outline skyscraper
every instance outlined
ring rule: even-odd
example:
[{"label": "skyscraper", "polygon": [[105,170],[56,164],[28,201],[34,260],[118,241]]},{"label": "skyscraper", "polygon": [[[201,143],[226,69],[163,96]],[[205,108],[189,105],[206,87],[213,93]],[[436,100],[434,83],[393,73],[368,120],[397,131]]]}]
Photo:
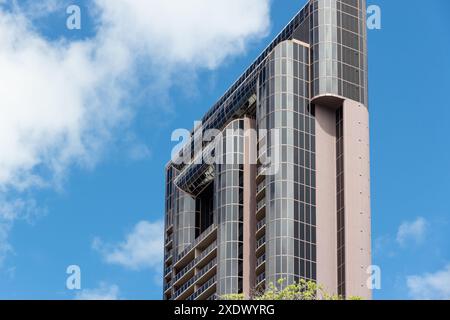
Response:
[{"label": "skyscraper", "polygon": [[[367,270],[371,263],[371,241],[369,127],[367,88],[366,10],[364,0],[310,0],[246,71],[204,116],[201,125],[194,128],[190,140],[166,166],[166,202],[164,276],[164,299],[184,300],[213,299],[223,295],[242,292],[248,296],[255,290],[263,290],[266,285],[284,279],[286,285],[302,279],[317,281],[330,293],[371,299],[371,291],[367,286]],[[222,139],[204,138],[213,129],[222,134]]]}]

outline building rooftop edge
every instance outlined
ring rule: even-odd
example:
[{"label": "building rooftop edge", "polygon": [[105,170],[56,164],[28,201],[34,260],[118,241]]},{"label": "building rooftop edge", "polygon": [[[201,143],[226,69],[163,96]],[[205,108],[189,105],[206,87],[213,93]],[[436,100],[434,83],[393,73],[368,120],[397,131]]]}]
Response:
[{"label": "building rooftop edge", "polygon": [[[249,67],[244,70],[240,75],[229,87],[225,92],[206,112],[202,119],[202,123],[209,118],[214,112],[219,107],[227,100],[227,96],[229,96],[239,88],[235,86],[237,86],[239,82],[244,81],[260,62],[261,59],[265,59],[272,50],[269,50],[279,39],[283,33],[287,31],[291,25],[298,17],[302,15],[310,3],[310,0],[308,0],[299,10],[289,22],[282,29],[269,43],[262,51],[253,61]],[[171,166],[173,160],[169,160],[165,166],[166,169]],[[309,47],[310,45],[306,43],[297,40],[301,45]]]}]

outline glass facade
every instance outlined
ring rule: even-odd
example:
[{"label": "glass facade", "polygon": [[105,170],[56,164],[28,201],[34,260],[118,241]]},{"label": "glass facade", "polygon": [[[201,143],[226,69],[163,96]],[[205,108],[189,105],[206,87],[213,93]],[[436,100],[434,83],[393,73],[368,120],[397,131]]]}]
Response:
[{"label": "glass facade", "polygon": [[171,166],[169,166],[166,170],[166,191],[165,200],[166,198],[165,207],[165,226],[169,226],[173,225],[173,221],[174,201],[176,189],[177,188],[174,184],[175,173],[176,169]]},{"label": "glass facade", "polygon": [[175,194],[175,230],[176,254],[179,254],[185,250],[189,246],[193,243],[198,233],[198,229],[196,223],[197,208],[196,207],[196,200],[192,196],[185,192],[177,188]]},{"label": "glass facade", "polygon": [[357,0],[312,0],[311,5],[311,14],[310,18],[311,24],[312,64],[313,72],[312,86],[313,96],[330,95],[337,95],[357,101],[367,106],[367,84],[366,28],[365,1]]},{"label": "glass facade", "polygon": [[222,164],[216,164],[215,195],[215,204],[218,220],[218,294],[222,295],[242,292],[243,230],[243,167],[244,121],[240,119],[231,122],[224,130],[225,134],[222,140],[222,148],[217,154],[223,158]]},{"label": "glass facade", "polygon": [[268,57],[265,68],[261,72],[259,82],[259,102],[257,112],[257,120],[259,129],[278,130],[280,139],[278,147],[275,141],[267,140],[267,153],[281,152],[278,172],[274,175],[267,175],[265,179],[266,189],[266,272],[266,283],[276,283],[280,279],[285,279],[287,283],[293,283],[301,278],[315,280],[316,276],[315,201],[315,130],[314,107],[309,104],[309,48],[294,41],[285,41],[278,45]]},{"label": "glass facade", "polygon": [[[367,108],[367,56],[364,0],[310,0],[243,74],[204,116],[202,129],[193,129],[193,136],[198,136],[201,130],[213,129],[222,131],[223,137],[219,142],[203,143],[204,150],[195,150],[192,140],[186,146],[194,155],[184,164],[169,163],[166,169],[166,220],[164,279],[164,299],[214,299],[223,295],[238,293],[249,287],[263,289],[265,285],[284,279],[284,286],[303,279],[319,281],[320,266],[334,264],[329,269],[333,290],[342,295],[350,294],[348,288],[352,276],[346,245],[348,213],[349,209],[344,196],[352,193],[344,184],[346,174],[352,170],[345,170],[344,138],[347,147],[345,102],[350,100],[362,108]],[[258,163],[254,167],[244,165],[245,118],[254,119],[258,133],[257,144]],[[333,205],[323,206],[316,200],[320,178],[318,163],[329,165],[322,176],[331,177],[332,188],[327,189],[325,200]],[[333,231],[325,236],[337,241],[329,245],[331,254],[325,258],[319,249],[318,232],[324,229]],[[213,164],[196,162],[203,153],[220,159]],[[268,174],[264,165],[269,160],[277,159],[277,171]],[[319,126],[324,115],[330,118],[328,131]],[[320,161],[318,149],[327,155],[327,161]],[[317,221],[323,221],[326,216],[326,228],[321,228]],[[253,252],[244,245],[244,240],[250,241]],[[251,274],[252,280],[244,279],[243,274]],[[332,108],[326,114],[319,108]]]}]

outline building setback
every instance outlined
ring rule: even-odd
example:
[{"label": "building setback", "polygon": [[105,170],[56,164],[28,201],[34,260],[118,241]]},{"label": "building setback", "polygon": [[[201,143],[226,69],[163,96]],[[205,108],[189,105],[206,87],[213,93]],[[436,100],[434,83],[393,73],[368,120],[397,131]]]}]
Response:
[{"label": "building setback", "polygon": [[[369,276],[366,272],[371,263],[370,164],[369,159],[369,122],[367,90],[366,5],[364,0],[310,0],[285,28],[202,119],[202,126],[193,130],[193,139],[211,129],[218,129],[238,147],[232,148],[227,144],[204,143],[200,151],[191,143],[187,144],[193,155],[183,163],[174,159],[166,166],[166,199],[164,277],[163,299],[178,300],[215,299],[226,294],[243,293],[248,296],[283,278],[287,284],[303,279],[317,281],[330,293],[371,299],[371,292],[366,283]],[[205,153],[231,157],[239,161],[210,163],[195,161]],[[264,160],[269,156],[278,158],[276,172],[268,175]],[[262,134],[263,130],[279,132],[279,141]],[[244,161],[252,158],[252,148],[257,148],[257,161]],[[251,129],[256,130],[256,137],[245,134]]]}]

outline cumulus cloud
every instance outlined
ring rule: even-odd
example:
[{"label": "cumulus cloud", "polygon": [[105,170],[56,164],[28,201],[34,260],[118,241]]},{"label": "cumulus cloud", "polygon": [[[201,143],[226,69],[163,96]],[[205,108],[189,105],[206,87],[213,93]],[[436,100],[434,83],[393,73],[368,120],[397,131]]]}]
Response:
[{"label": "cumulus cloud", "polygon": [[[50,183],[49,178],[60,178],[66,168],[73,162],[89,165],[95,162],[96,150],[108,136],[110,131],[117,122],[122,119],[126,111],[121,109],[119,103],[123,92],[115,81],[123,68],[119,59],[116,64],[105,64],[103,60],[90,57],[98,49],[88,42],[64,43],[66,42],[49,43],[31,30],[28,22],[24,17],[2,13],[0,17],[0,67],[2,71],[0,77],[0,154],[0,191],[10,187],[23,190],[33,186],[42,186]],[[51,176],[42,176],[45,169]]]},{"label": "cumulus cloud", "polygon": [[106,244],[99,238],[95,238],[92,244],[93,249],[99,252],[105,261],[110,264],[119,265],[132,270],[153,269],[160,268],[163,258],[164,234],[163,236],[164,225],[162,221],[151,223],[147,221],[140,221],[134,228],[125,238],[125,240],[116,244]]},{"label": "cumulus cloud", "polygon": [[116,285],[110,285],[105,283],[101,283],[99,287],[94,289],[84,289],[79,292],[74,296],[76,300],[119,300],[119,287]]},{"label": "cumulus cloud", "polygon": [[111,29],[121,42],[131,47],[138,47],[159,63],[176,63],[191,64],[195,66],[212,68],[218,65],[228,56],[243,52],[248,41],[257,39],[267,34],[269,23],[270,0],[174,0],[170,1],[162,0],[145,1],[127,0],[114,1],[106,0],[95,0],[101,12],[101,18],[107,28]]},{"label": "cumulus cloud", "polygon": [[[214,68],[228,57],[244,52],[247,44],[264,36],[268,30],[270,0],[152,0],[96,0],[92,1],[96,19],[96,33],[90,38],[72,41],[66,39],[50,40],[41,34],[33,25],[33,19],[62,8],[53,0],[39,1],[39,10],[28,10],[28,5],[36,6],[35,1],[27,2],[27,6],[17,6],[15,1],[0,1],[0,196],[6,199],[11,192],[24,192],[36,188],[61,187],[71,166],[94,167],[101,159],[102,151],[113,140],[118,128],[127,127],[136,111],[133,107],[133,93],[148,90],[155,90],[162,96],[161,90],[168,89],[175,71],[179,74],[184,70],[194,72],[199,68]],[[5,213],[0,212],[0,253],[8,250],[7,237],[12,221],[4,219]],[[132,155],[138,158],[148,156],[148,150],[141,148],[133,151]],[[138,81],[144,73],[146,83]],[[14,10],[7,10],[8,5],[13,6]],[[29,12],[39,12],[35,16]]]},{"label": "cumulus cloud", "polygon": [[427,226],[427,222],[425,218],[420,217],[413,221],[406,221],[401,224],[398,230],[396,238],[397,242],[401,245],[405,245],[409,241],[413,241],[416,243],[421,243],[424,239],[426,232]]},{"label": "cumulus cloud", "polygon": [[[17,11],[9,12],[4,11],[0,8],[0,110],[0,200],[3,204],[0,208],[0,260],[4,259],[6,253],[12,250],[7,238],[14,221],[32,208],[17,204],[18,198],[31,189],[47,187],[60,187],[65,178],[67,169],[73,164],[92,168],[98,160],[102,147],[108,142],[113,128],[126,119],[127,111],[119,105],[124,92],[116,80],[125,68],[119,54],[113,54],[118,57],[117,64],[109,64],[95,55],[100,49],[90,41],[69,43],[64,41],[50,42],[46,40],[34,30],[26,16]],[[26,199],[26,194],[23,204],[34,200]]]},{"label": "cumulus cloud", "polygon": [[417,275],[407,277],[407,285],[409,292],[410,296],[415,299],[436,300],[450,300],[450,265],[448,265],[442,270],[438,271],[434,273],[426,273],[422,275]]}]

